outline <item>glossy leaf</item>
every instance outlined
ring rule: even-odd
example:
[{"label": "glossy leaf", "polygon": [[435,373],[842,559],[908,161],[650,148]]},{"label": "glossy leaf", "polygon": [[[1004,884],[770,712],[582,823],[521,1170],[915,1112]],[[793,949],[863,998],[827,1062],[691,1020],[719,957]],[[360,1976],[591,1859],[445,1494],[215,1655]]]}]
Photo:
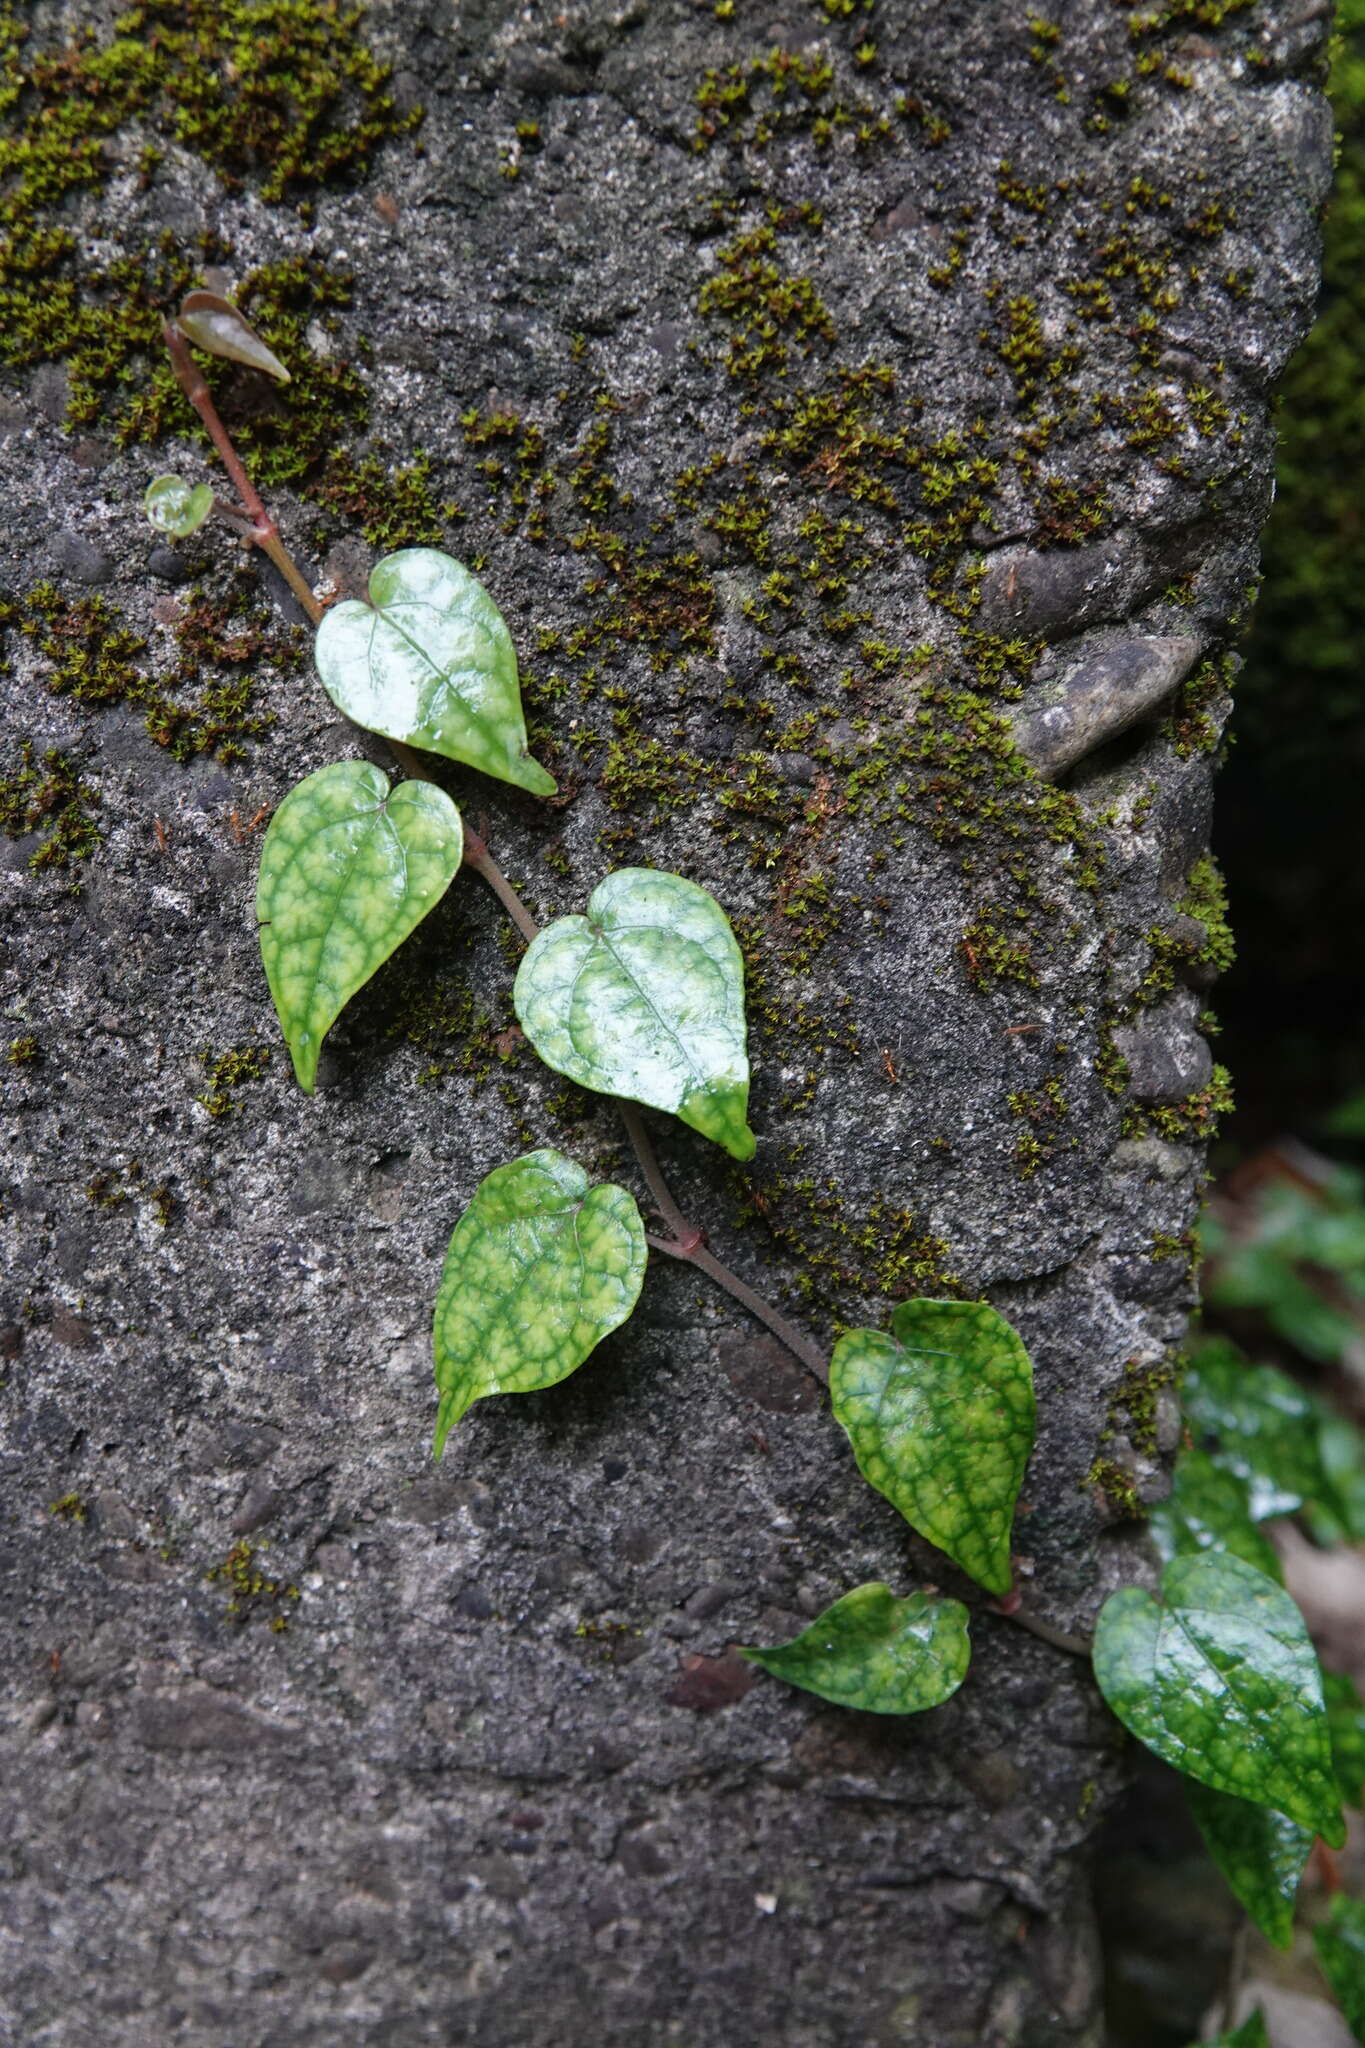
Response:
[{"label": "glossy leaf", "polygon": [[1357,1808],[1365,1802],[1365,1704],[1352,1678],[1343,1673],[1323,1672],[1323,1687],[1331,1740],[1334,1767],[1344,1803]]},{"label": "glossy leaf", "polygon": [[1262,2012],[1258,2007],[1233,2031],[1221,2033],[1210,2041],[1192,2044],[1190,2048],[1270,2048],[1269,2038]]},{"label": "glossy leaf", "polygon": [[1094,1640],[1094,1667],[1100,1690],[1119,1719],[1155,1754],[1214,1789],[1273,1808],[1339,1845],[1344,1837],[1317,1660],[1298,1608],[1285,1591],[1241,1560],[1215,1551],[1173,1560],[1162,1573],[1161,1602],[1140,1587],[1127,1587],[1110,1596],[1100,1613]]},{"label": "glossy leaf", "polygon": [[1277,1553],[1251,1518],[1247,1485],[1232,1472],[1218,1465],[1202,1450],[1185,1451],[1175,1465],[1170,1496],[1152,1509],[1148,1528],[1163,1562],[1209,1549],[1231,1553],[1279,1582],[1283,1574]]},{"label": "glossy leaf", "polygon": [[1202,1344],[1187,1370],[1181,1392],[1182,1408],[1195,1436],[1219,1463],[1242,1479],[1248,1489],[1252,1519],[1257,1521],[1292,1512],[1328,1490],[1318,1447],[1316,1410],[1308,1394],[1277,1369],[1251,1364],[1225,1339]]},{"label": "glossy leaf", "polygon": [[538,1054],[546,1063],[587,1088],[668,1110],[743,1161],[753,1156],[756,1142],[746,1120],[749,1087],[742,957],[723,910],[704,889],[678,876],[650,869],[626,868],[609,875],[591,895],[585,916],[562,917],[533,940],[517,973],[513,1000],[520,1023]]},{"label": "glossy leaf", "polygon": [[475,1401],[493,1394],[535,1391],[560,1382],[580,1366],[601,1339],[629,1318],[640,1292],[648,1254],[637,1204],[627,1191],[610,1183],[591,1186],[582,1168],[549,1148],[533,1151],[487,1175],[453,1230],[436,1297],[433,1338],[436,1382],[441,1394],[434,1452],[439,1458],[448,1432]]},{"label": "glossy leaf", "polygon": [[176,324],[193,344],[218,357],[238,362],[263,372],[282,384],[290,381],[290,373],[233,302],[217,293],[202,290],[191,292],[182,301]]},{"label": "glossy leaf", "polygon": [[834,1413],[849,1435],[862,1474],[924,1535],[988,1590],[1002,1596],[1011,1588],[1010,1537],[1015,1503],[1034,1438],[1035,1406],[1031,1360],[1019,1336],[999,1313],[985,1303],[912,1299],[893,1308],[891,1334],[863,1328],[846,1332],[835,1345],[829,1374]]},{"label": "glossy leaf", "polygon": [[345,1004],[439,901],[461,865],[463,838],[459,812],[447,796],[430,783],[411,780],[392,790],[381,771],[366,762],[332,764],[303,779],[278,807],[264,841],[256,900],[263,963],[300,1086],[312,1094],[321,1042]]},{"label": "glossy leaf", "polygon": [[1292,1945],[1294,1910],[1300,1880],[1315,1839],[1314,1831],[1269,1808],[1229,1796],[1188,1777],[1184,1784],[1189,1805],[1210,1853],[1239,1903],[1270,1941],[1285,1950]]},{"label": "glossy leaf", "polygon": [[1356,2040],[1365,2044],[1365,1901],[1340,1893],[1335,1897],[1327,1923],[1314,1929],[1314,1942],[1321,1967]]},{"label": "glossy leaf", "polygon": [[325,688],[337,707],[361,727],[466,764],[539,796],[553,795],[556,783],[527,753],[516,656],[507,627],[488,592],[461,563],[433,548],[408,548],[381,559],[369,577],[369,602],[347,599],[327,610],[318,629],[314,659]]},{"label": "glossy leaf", "polygon": [[921,1592],[898,1600],[883,1583],[867,1583],[838,1599],[793,1641],[767,1648],[745,1647],[741,1653],[778,1678],[840,1705],[883,1714],[908,1714],[937,1706],[960,1686],[970,1662],[967,1609],[958,1601],[934,1599]]},{"label": "glossy leaf", "polygon": [[192,486],[175,474],[163,474],[154,479],[144,495],[144,507],[150,523],[161,532],[176,538],[188,537],[202,525],[213,508],[213,490],[205,482]]}]

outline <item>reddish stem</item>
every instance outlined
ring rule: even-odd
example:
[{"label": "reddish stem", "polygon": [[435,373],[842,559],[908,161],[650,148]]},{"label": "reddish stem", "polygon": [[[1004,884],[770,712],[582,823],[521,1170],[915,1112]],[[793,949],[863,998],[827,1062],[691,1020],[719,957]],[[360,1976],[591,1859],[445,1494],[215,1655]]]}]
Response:
[{"label": "reddish stem", "polygon": [[184,394],[200,418],[226,468],[250,522],[249,537],[271,559],[315,625],[322,619],[324,609],[284,544],[278,529],[256,490],[217,411],[209,387],[192,356],[187,341],[174,321],[165,321],[163,329],[173,372]]},{"label": "reddish stem", "polygon": [[[648,1236],[651,1248],[700,1269],[771,1330],[823,1385],[828,1383],[828,1366],[815,1344],[722,1263],[706,1247],[703,1232],[684,1217],[667,1184],[637,1103],[613,1097],[644,1179],[657,1208],[672,1235],[668,1238]],[[484,879],[528,942],[538,937],[539,926],[477,832],[466,832],[464,862]]]}]

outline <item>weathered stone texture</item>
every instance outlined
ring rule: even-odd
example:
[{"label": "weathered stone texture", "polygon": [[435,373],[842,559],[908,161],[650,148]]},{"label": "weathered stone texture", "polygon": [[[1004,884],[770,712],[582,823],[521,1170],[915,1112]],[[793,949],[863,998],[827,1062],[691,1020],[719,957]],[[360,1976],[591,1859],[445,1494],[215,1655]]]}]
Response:
[{"label": "weathered stone texture", "polygon": [[[1108,1587],[1146,1569],[1123,1499],[1159,1491],[1157,1427],[1134,1388],[1181,1340],[1210,1068],[1183,992],[1134,1009],[1206,837],[1224,670],[1204,670],[1199,699],[1124,700],[1125,648],[1225,650],[1247,601],[1271,479],[1270,394],[1310,312],[1331,121],[1307,77],[1326,21],[1289,0],[1227,11],[1181,4],[1143,41],[1109,0],[1038,0],[1062,33],[1040,41],[1021,0],[886,0],[848,17],[809,5],[393,5],[365,28],[427,120],[306,216],[233,192],[173,140],[146,186],[126,175],[67,202],[67,220],[105,256],[162,230],[225,237],[236,273],[298,251],[355,271],[354,301],[314,343],[366,356],[371,448],[400,465],[426,450],[455,551],[483,567],[525,658],[535,748],[562,782],[556,809],[458,772],[448,782],[542,916],[577,907],[613,864],[673,866],[713,890],[742,928],[752,968],[759,1161],[744,1174],[679,1126],[656,1133],[683,1200],[738,1271],[783,1297],[821,1341],[918,1287],[986,1292],[1023,1332],[1036,1361],[1041,1425],[1019,1536],[1027,1601],[1061,1628],[1085,1629]],[[1118,1738],[1079,1662],[979,1611],[971,1677],[944,1708],[901,1725],[737,1678],[727,1644],[779,1639],[861,1579],[971,1591],[862,1483],[826,1405],[772,1341],[686,1271],[655,1261],[640,1314],[573,1380],[541,1397],[479,1405],[432,1469],[428,1315],[445,1238],[481,1175],[533,1142],[630,1175],[611,1112],[565,1092],[506,1032],[513,955],[495,903],[471,876],[334,1030],[316,1100],[298,1095],[281,1052],[214,1117],[203,1051],[277,1044],[250,917],[258,812],[322,762],[364,751],[299,662],[263,668],[255,701],[278,721],[237,760],[176,763],[146,735],[143,709],[50,695],[41,643],[10,630],[4,774],[24,737],[68,751],[98,790],[101,845],[82,867],[32,871],[36,838],[2,842],[8,1033],[40,1053],[5,1067],[4,1680],[0,1818],[0,2040],[27,2048],[184,2044],[947,2048],[1100,2041],[1083,1848],[1122,1771]],[[150,451],[64,430],[61,371],[8,377],[0,455],[7,586],[107,602],[166,668],[181,585],[224,587],[234,544],[209,530],[169,550],[139,519],[154,468],[207,472],[197,444]],[[1086,696],[1084,744],[1053,763],[1075,802],[1028,775],[1008,747],[1076,676],[1115,674],[1115,718]],[[370,550],[304,496],[275,495],[299,552],[351,576]],[[467,411],[539,425],[547,496],[515,505],[516,438],[470,445]],[[242,1540],[281,1588],[235,1624],[219,1566]],[[694,149],[704,75],[739,65],[750,94]],[[769,51],[833,64],[833,85],[773,97]],[[820,598],[812,512],[865,530],[825,544],[846,588]],[[39,35],[110,20],[95,6],[33,11]],[[1140,1100],[1115,1092],[1109,1030],[1123,1030]],[[452,1023],[413,1008],[428,979]],[[797,432],[798,393],[825,409]]]}]

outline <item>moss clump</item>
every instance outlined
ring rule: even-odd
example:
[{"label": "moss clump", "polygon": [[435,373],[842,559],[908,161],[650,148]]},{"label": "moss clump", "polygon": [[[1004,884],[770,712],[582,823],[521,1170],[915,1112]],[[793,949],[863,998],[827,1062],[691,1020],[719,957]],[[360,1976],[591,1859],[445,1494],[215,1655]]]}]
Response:
[{"label": "moss clump", "polygon": [[[231,190],[253,175],[270,202],[362,172],[383,140],[409,130],[418,116],[398,113],[388,88],[388,76],[359,38],[360,10],[322,0],[150,0],[118,17],[106,42],[87,30],[57,49],[42,46],[14,9],[0,14],[0,358],[16,365],[62,359],[69,369],[71,425],[107,418],[121,440],[157,438],[171,402],[171,389],[161,369],[147,394],[146,359],[160,356],[160,318],[193,282],[199,265],[227,262],[231,252],[213,237],[187,252],[169,235],[105,264],[91,262],[62,208],[74,192],[102,188],[118,164],[110,139],[134,121],[171,134],[206,160]],[[295,389],[295,411],[317,424],[315,405],[355,377],[345,365],[310,366],[313,396]],[[300,331],[271,333],[271,292],[258,282],[253,314],[278,353],[292,354],[291,369],[305,368]],[[137,163],[143,180],[155,175],[156,161],[143,149]],[[336,441],[323,425],[312,458]]]},{"label": "moss clump", "polygon": [[91,857],[102,838],[91,814],[102,801],[97,787],[83,779],[71,757],[57,750],[47,750],[38,761],[32,741],[21,742],[19,766],[14,773],[0,781],[0,830],[13,839],[39,830],[45,835],[27,863],[33,871],[61,868]]},{"label": "moss clump", "polygon": [[410,464],[390,469],[374,455],[358,459],[343,450],[333,456],[320,480],[309,487],[312,501],[341,516],[350,528],[359,528],[368,542],[383,553],[406,547],[441,547],[447,545],[449,521],[464,516],[452,501],[438,506],[430,489],[432,458],[422,453]]},{"label": "moss clump", "polygon": [[[1039,980],[1025,936],[1007,929],[1000,911],[992,906],[978,913],[964,930],[957,946],[974,988],[982,992],[1003,981],[1013,981],[1032,990],[1039,986]],[[1014,916],[1022,924],[1024,914],[1016,909]]]},{"label": "moss clump", "polygon": [[207,1583],[223,1585],[229,1594],[222,1619],[237,1625],[245,1624],[254,1617],[268,1619],[272,1633],[283,1633],[289,1626],[289,1608],[301,1598],[298,1586],[267,1575],[257,1561],[257,1550],[250,1542],[243,1540],[236,1543],[220,1562],[210,1567],[205,1575]]},{"label": "moss clump", "polygon": [[1154,926],[1146,935],[1151,963],[1135,993],[1133,1008],[1141,1008],[1170,992],[1179,974],[1195,967],[1210,969],[1219,974],[1228,971],[1235,958],[1235,943],[1227,917],[1227,890],[1216,861],[1210,854],[1197,861],[1188,875],[1185,893],[1176,907],[1203,927],[1202,940]]},{"label": "moss clump", "polygon": [[28,1034],[11,1041],[7,1055],[8,1063],[16,1067],[38,1063],[42,1057],[40,1046],[36,1036]]},{"label": "moss clump", "polygon": [[268,1048],[247,1046],[229,1050],[217,1056],[207,1047],[199,1057],[208,1073],[208,1085],[205,1093],[195,1098],[215,1120],[223,1118],[241,1108],[241,1102],[230,1090],[263,1079],[273,1056]]},{"label": "moss clump", "polygon": [[1121,1122],[1121,1134],[1126,1138],[1155,1135],[1171,1143],[1208,1143],[1216,1136],[1222,1117],[1230,1113],[1235,1104],[1230,1072],[1225,1066],[1215,1064],[1210,1082],[1179,1103],[1146,1109],[1136,1104],[1125,1105]]},{"label": "moss clump", "polygon": [[19,631],[39,656],[46,688],[95,710],[126,702],[144,708],[147,733],[181,763],[206,752],[225,762],[242,758],[244,742],[265,732],[274,718],[252,709],[257,671],[262,665],[295,666],[302,657],[302,635],[275,627],[253,580],[243,575],[235,590],[220,598],[190,591],[173,626],[177,657],[168,674],[158,678],[142,661],[149,643],[122,626],[102,598],[68,601],[51,581],[34,585],[23,597],[0,608],[0,623]]},{"label": "moss clump", "polygon": [[1082,1487],[1095,1489],[1102,1495],[1112,1514],[1118,1519],[1145,1520],[1148,1512],[1138,1493],[1136,1482],[1128,1470],[1112,1458],[1096,1457],[1082,1482]]},{"label": "moss clump", "polygon": [[49,1512],[61,1520],[83,1524],[88,1518],[88,1504],[79,1493],[72,1491],[64,1495],[50,1504]]},{"label": "moss clump", "polygon": [[797,1292],[808,1307],[841,1321],[863,1312],[867,1300],[898,1301],[917,1295],[960,1298],[964,1293],[963,1282],[948,1268],[949,1247],[888,1196],[878,1196],[861,1212],[850,1207],[831,1178],[821,1182],[796,1173],[780,1176],[764,1187],[749,1177],[730,1177],[738,1199],[736,1221],[763,1234],[795,1267]]},{"label": "moss clump", "polygon": [[808,354],[817,342],[832,343],[835,338],[833,323],[810,278],[786,274],[773,259],[777,244],[776,228],[769,222],[746,232],[719,252],[719,270],[702,285],[698,310],[725,323],[731,329],[725,360],[731,375],[751,379],[786,374],[793,346]]}]

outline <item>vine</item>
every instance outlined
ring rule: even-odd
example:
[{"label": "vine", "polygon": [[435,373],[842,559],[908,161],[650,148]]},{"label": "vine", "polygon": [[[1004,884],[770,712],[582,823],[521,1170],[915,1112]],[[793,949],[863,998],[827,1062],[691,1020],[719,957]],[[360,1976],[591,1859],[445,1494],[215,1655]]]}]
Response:
[{"label": "vine", "polygon": [[[469,569],[434,547],[405,547],[374,566],[367,598],[322,606],[289,552],[220,420],[191,344],[285,380],[288,373],[230,300],[199,290],[165,328],[172,373],[221,456],[237,498],[166,476],[147,490],[147,514],[162,532],[182,536],[216,516],[269,557],[315,624],[317,670],[331,700],[359,729],[386,737],[404,779],[394,784],[370,762],[332,762],[306,777],[281,802],[264,837],[256,902],[263,965],[300,1088],[313,1093],[322,1041],[343,1008],[469,867],[489,887],[525,943],[512,994],[524,1036],[547,1066],[616,1104],[663,1234],[646,1230],[635,1195],[542,1146],[485,1175],[451,1236],[434,1305],[435,1455],[475,1400],[544,1388],[566,1378],[635,1310],[652,1251],[694,1265],[756,1317],[823,1383],[864,1478],[988,1595],[992,1610],[1064,1652],[1092,1657],[1099,1689],[1124,1726],[1185,1775],[1208,1847],[1249,1913],[1276,1940],[1286,1939],[1294,1892],[1316,1836],[1341,1844],[1344,1782],[1334,1737],[1343,1703],[1329,1702],[1301,1614],[1282,1586],[1241,1475],[1197,1446],[1187,1453],[1153,1529],[1166,1561],[1158,1594],[1128,1586],[1105,1601],[1092,1645],[1023,1610],[1010,1556],[1015,1506],[1035,1437],[1033,1364],[1019,1335],[989,1303],[915,1297],[894,1306],[890,1329],[845,1330],[827,1363],[815,1342],[721,1263],[672,1195],[641,1110],[673,1114],[740,1164],[753,1157],[743,958],[721,904],[685,876],[629,866],[606,875],[581,913],[540,928],[493,856],[424,766],[423,756],[455,760],[540,798],[556,785],[528,749],[515,648],[497,606]],[[958,1600],[871,1583],[847,1591],[793,1641],[742,1652],[773,1676],[839,1704],[907,1715],[940,1704],[964,1681],[970,1664],[969,1609]],[[1360,1932],[1349,1912],[1318,1935],[1334,1983]],[[1208,1399],[1207,1375],[1193,1387],[1193,1416]]]}]

